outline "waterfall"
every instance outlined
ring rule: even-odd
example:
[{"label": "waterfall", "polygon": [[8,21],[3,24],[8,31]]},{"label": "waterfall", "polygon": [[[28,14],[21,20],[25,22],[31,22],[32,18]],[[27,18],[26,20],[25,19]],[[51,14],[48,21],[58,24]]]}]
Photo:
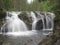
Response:
[{"label": "waterfall", "polygon": [[[39,20],[42,20],[42,23],[39,23],[40,26],[43,23],[43,27],[42,30],[43,30],[43,33],[44,35],[48,35],[48,33],[52,32],[53,31],[53,27],[55,27],[53,26],[54,24],[53,24],[53,20],[55,16],[55,14],[49,12],[43,12],[43,15],[41,14],[41,12],[35,11],[35,13],[31,11],[30,15],[31,15],[33,22],[32,22],[32,30],[36,30],[37,23]],[[36,14],[37,14],[37,17],[36,17]],[[37,13],[35,14],[35,13]],[[41,29],[40,30],[41,30]]]},{"label": "waterfall", "polygon": [[[52,31],[54,26],[53,26],[54,24],[53,24],[53,20],[54,20],[55,14],[49,12],[42,12],[42,13],[38,11],[35,11],[35,13],[32,11],[31,12],[28,12],[29,14],[28,15],[29,15],[29,17],[31,17],[32,18],[32,30],[36,30],[37,22],[39,22],[40,20],[42,20],[42,23],[39,23],[40,26],[43,23],[43,28],[42,29],[43,31]],[[35,14],[35,13],[37,13]],[[37,14],[37,16],[36,15]]]},{"label": "waterfall", "polygon": [[45,30],[53,30],[53,24],[54,26],[53,21],[53,20],[55,16],[55,14],[49,12],[45,12],[44,19],[45,17],[46,23],[44,31]]},{"label": "waterfall", "polygon": [[35,14],[33,14],[35,13],[31,11],[31,16],[33,21],[32,24],[32,30],[36,30],[36,24],[38,20],[37,19]]},{"label": "waterfall", "polygon": [[[31,12],[27,12],[28,18],[30,18],[31,17],[32,18],[32,24],[31,25],[32,25],[31,27],[32,27],[32,30],[28,30],[27,26],[24,21],[19,18],[18,18],[18,15],[21,15],[22,12],[6,12],[6,16],[5,19],[6,19],[5,22],[1,28],[1,31],[3,35],[7,35],[8,39],[9,39],[8,41],[10,45],[38,45],[41,42],[42,39],[44,39],[45,36],[50,34],[50,33],[53,30],[53,27],[54,27],[53,25],[54,25],[53,20],[54,20],[55,14],[49,12],[43,12],[43,13],[40,12],[38,11],[33,12],[32,10]],[[43,25],[43,28],[39,30],[36,30],[36,28],[37,26],[42,24]],[[40,23],[39,21],[41,20],[43,22]],[[39,24],[37,25],[37,23],[39,22]],[[8,45],[7,43],[6,45]],[[9,41],[9,40],[11,40]],[[12,42],[13,41],[13,42]]]},{"label": "waterfall", "polygon": [[[23,20],[19,19],[18,16],[18,15],[22,13],[20,12],[15,12],[11,11],[13,12],[6,12],[6,15],[5,20],[6,18],[5,22],[1,28],[1,32],[6,32],[4,33],[9,32],[14,32],[27,31],[28,29],[26,25]],[[45,32],[44,33],[47,31],[52,31],[54,26],[52,25],[54,25],[53,21],[55,16],[55,14],[48,12],[44,12],[42,13],[38,11],[32,12],[34,11],[29,11],[31,12],[27,12],[27,16],[28,14],[32,19],[32,30],[36,30],[37,25],[38,27],[37,23],[41,20],[42,20],[42,22],[38,24],[41,25],[43,22],[43,28],[41,29]],[[36,15],[37,13],[37,17]],[[35,15],[35,13],[36,13],[36,14]]]},{"label": "waterfall", "polygon": [[6,20],[5,24],[1,27],[1,32],[6,32],[4,31],[10,32],[14,32],[27,31],[28,30],[26,25],[22,20],[18,18],[18,15],[22,12],[6,12],[7,14],[5,18]]},{"label": "waterfall", "polygon": [[43,25],[43,29],[41,30],[45,29],[44,17],[45,16],[40,13],[42,12],[38,12],[36,11],[37,14],[39,18],[37,19],[42,20]]}]

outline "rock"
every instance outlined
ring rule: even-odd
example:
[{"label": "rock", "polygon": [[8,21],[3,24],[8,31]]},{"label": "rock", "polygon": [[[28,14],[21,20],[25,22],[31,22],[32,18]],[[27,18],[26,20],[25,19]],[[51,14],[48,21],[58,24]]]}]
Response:
[{"label": "rock", "polygon": [[58,42],[55,43],[55,45],[60,45],[60,39],[56,41]]}]

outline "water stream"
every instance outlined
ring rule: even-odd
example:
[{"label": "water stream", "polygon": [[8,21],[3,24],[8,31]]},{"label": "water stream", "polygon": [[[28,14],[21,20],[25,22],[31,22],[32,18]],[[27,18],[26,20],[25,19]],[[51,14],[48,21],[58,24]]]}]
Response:
[{"label": "water stream", "polygon": [[[53,21],[55,16],[53,13],[50,13],[50,12],[45,12],[42,15],[41,12],[36,11],[36,12],[31,11],[31,12],[27,12],[29,17],[31,17],[32,18],[32,24],[31,25],[32,25],[32,30],[28,30],[27,24],[17,16],[20,15],[22,12],[14,12],[12,11],[12,12],[6,12],[5,23],[2,25],[2,27],[1,27],[1,34],[3,34],[3,35],[7,35],[8,39],[7,41],[10,41],[10,42],[8,42],[9,44],[6,44],[6,45],[38,45],[38,44],[46,35],[49,35],[51,31],[52,32],[53,31],[53,28],[54,26],[53,26],[54,24],[53,24]],[[38,30],[36,30],[36,27],[38,26],[38,27],[41,26],[42,23],[42,28]],[[39,21],[42,21],[42,22],[38,23]],[[38,15],[36,16],[36,15]],[[37,24],[39,24],[37,25]],[[38,26],[38,25],[40,25]],[[36,13],[36,14],[35,13]],[[12,42],[13,41],[13,42]]]}]

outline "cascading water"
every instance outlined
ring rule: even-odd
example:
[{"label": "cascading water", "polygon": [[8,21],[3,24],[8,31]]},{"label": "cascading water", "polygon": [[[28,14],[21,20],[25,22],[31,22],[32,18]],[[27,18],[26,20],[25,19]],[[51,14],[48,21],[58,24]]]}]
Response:
[{"label": "cascading water", "polygon": [[32,19],[32,30],[36,30],[37,22],[42,19],[42,15],[38,14],[40,15],[36,15],[40,18],[37,18],[35,13],[32,11],[28,13],[27,13],[29,18],[30,16]]},{"label": "cascading water", "polygon": [[31,16],[33,21],[32,26],[32,30],[36,30],[36,24],[38,20],[37,19],[35,14],[33,13],[35,12],[31,12]]},{"label": "cascading water", "polygon": [[55,14],[49,12],[45,12],[44,19],[45,17],[46,22],[45,26],[45,30],[53,30],[53,20],[55,16],[54,17]]},{"label": "cascading water", "polygon": [[[37,21],[42,20],[42,23],[39,23],[39,24],[42,24],[42,27],[44,27],[42,28],[42,31],[45,27],[44,25],[45,23],[44,23],[44,15],[40,14],[41,13],[36,11],[37,14],[39,18],[38,19],[40,19]],[[43,24],[42,24],[43,23]]]},{"label": "cascading water", "polygon": [[40,15],[43,20],[42,20],[44,24],[42,25],[45,26],[44,29],[51,29],[51,27],[53,31],[53,20],[55,16],[54,17],[55,14],[49,12],[45,12],[45,14],[43,15],[37,12],[38,14],[39,15]]},{"label": "cascading water", "polygon": [[[40,20],[42,20],[42,22],[38,24],[41,25],[43,23],[43,28],[39,30],[43,30],[44,34],[47,34],[48,35],[49,32],[52,32],[53,29],[53,20],[55,16],[55,14],[49,12],[43,12],[43,15],[41,14],[41,12],[35,11],[35,13],[32,11],[30,12],[30,15],[32,18],[33,22],[32,22],[32,30],[36,30],[37,22],[39,22]],[[36,17],[36,14],[37,14],[37,17]],[[35,14],[35,13],[37,13]],[[45,33],[45,32],[47,32]],[[41,27],[40,27],[41,28]]]},{"label": "cascading water", "polygon": [[10,32],[14,32],[27,31],[28,30],[26,25],[22,20],[18,18],[18,15],[22,12],[7,12],[6,19],[5,17],[6,21],[5,23],[1,28],[1,32],[7,32],[5,31]]},{"label": "cascading water", "polygon": [[[27,28],[26,24],[20,19],[18,17],[19,14],[21,14],[21,12],[7,12],[6,20],[4,24],[1,28],[1,32],[5,32],[6,33],[5,36],[6,34],[8,38],[7,42],[8,42],[10,43],[5,45],[37,45],[38,45],[45,36],[46,35],[42,33],[47,33],[43,31],[47,31],[45,30],[49,31],[53,30],[53,24],[54,14],[52,13],[46,12],[45,11],[43,16],[40,12],[35,12],[37,13],[37,17],[36,14],[32,11],[30,12],[28,12],[28,14],[31,18],[32,16],[32,22],[33,20],[32,25],[32,30],[29,31]],[[43,27],[42,30],[36,30],[36,26],[38,26],[37,23],[38,21],[42,20]],[[41,23],[38,24],[41,25]],[[49,35],[48,33],[47,35]],[[4,45],[6,44],[2,44]]]}]

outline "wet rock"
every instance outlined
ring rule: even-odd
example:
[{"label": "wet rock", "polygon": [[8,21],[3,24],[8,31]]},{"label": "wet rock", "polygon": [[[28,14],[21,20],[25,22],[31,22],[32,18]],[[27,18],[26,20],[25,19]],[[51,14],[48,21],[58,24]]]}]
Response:
[{"label": "wet rock", "polygon": [[36,28],[36,30],[42,30],[43,28],[43,24],[42,20],[39,20],[36,25],[37,25]]}]

